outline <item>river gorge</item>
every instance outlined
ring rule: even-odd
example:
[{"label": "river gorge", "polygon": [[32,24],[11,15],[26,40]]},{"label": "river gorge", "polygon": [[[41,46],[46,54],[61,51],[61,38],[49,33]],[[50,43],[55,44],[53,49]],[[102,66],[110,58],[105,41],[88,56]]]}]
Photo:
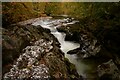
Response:
[{"label": "river gorge", "polygon": [[65,36],[67,35],[63,32],[58,32],[56,28],[59,27],[64,27],[62,25],[68,26],[66,25],[78,23],[80,22],[76,20],[73,19],[75,18],[68,18],[58,19],[46,18],[44,19],[39,20],[32,24],[32,25],[37,26],[39,25],[44,28],[50,29],[51,33],[52,34],[57,38],[60,44],[61,48],[60,49],[65,53],[65,57],[69,59],[69,61],[75,65],[78,73],[86,78],[86,75],[87,75],[90,73],[86,74],[85,72],[87,69],[89,72],[90,69],[93,70],[91,69],[92,65],[94,65],[94,64],[90,65],[92,64],[88,64],[88,65],[81,61],[79,57],[75,54],[71,55],[66,53],[69,51],[77,48],[81,46],[80,45],[79,43],[75,43],[71,41],[65,41]]},{"label": "river gorge", "polygon": [[11,2],[6,3],[2,2],[2,27],[0,27],[0,34],[2,37],[0,41],[0,47],[2,47],[2,72],[0,75],[0,79],[2,74],[2,79],[4,80],[8,79],[13,80],[23,79],[28,80],[38,79],[43,80],[57,80],[61,79],[66,80],[120,80],[120,45],[119,47],[120,41],[120,19],[119,21],[120,15],[120,9],[119,11],[120,4],[116,2],[114,3],[93,3],[95,2],[87,3],[82,3],[74,2],[76,3],[64,2],[66,3],[61,2],[57,3],[47,2],[42,3],[36,2],[37,3],[32,2],[28,3],[24,2],[23,3]]},{"label": "river gorge", "polygon": [[[74,70],[75,68],[77,72],[73,73],[71,73],[75,75],[74,78],[78,78],[79,79],[81,78],[76,76],[78,76],[78,74],[83,77],[81,79],[94,80],[94,79],[98,79],[98,77],[104,74],[104,70],[102,70],[98,67],[102,67],[104,69],[103,66],[104,65],[109,65],[109,68],[111,69],[112,68],[118,71],[118,69],[115,65],[112,60],[108,61],[106,57],[106,59],[104,59],[98,55],[101,50],[101,45],[96,43],[98,43],[98,40],[97,42],[96,38],[89,39],[88,34],[83,33],[79,36],[80,42],[77,42],[69,40],[65,40],[66,36],[69,36],[65,34],[70,31],[69,30],[69,25],[70,25],[74,26],[77,22],[77,24],[80,23],[79,21],[73,18],[69,17],[63,17],[59,19],[54,18],[50,17],[41,17],[39,18],[33,19],[21,22],[20,22],[16,25],[26,26],[26,29],[23,28],[23,31],[22,31],[23,35],[21,35],[21,38],[25,35],[23,34],[27,32],[25,31],[24,30],[28,29],[30,32],[33,31],[32,35],[36,36],[39,40],[30,42],[31,44],[22,50],[22,55],[20,52],[20,55],[17,60],[13,60],[14,62],[14,63],[11,67],[10,72],[6,73],[4,77],[4,78],[17,79],[27,78],[31,76],[34,76],[30,78],[32,79],[35,78],[35,79],[40,78],[51,78],[50,75],[52,74],[56,75],[52,77],[59,78],[60,78],[60,74],[59,77],[55,76],[59,74],[57,74],[51,73],[52,66],[58,65],[63,69],[65,68],[65,64],[61,63],[62,62],[56,64],[54,61],[55,60],[57,60],[57,58],[59,50],[59,49],[63,52],[59,52],[65,55],[62,57],[65,58],[72,63],[76,67],[72,69]],[[66,33],[64,30],[59,32],[58,30],[63,27],[68,28],[67,32]],[[40,39],[39,39],[40,37],[36,35],[41,35],[44,37]],[[52,56],[56,56],[55,59],[52,60]],[[112,73],[115,71],[108,71],[108,73]],[[7,46],[6,42],[3,41],[5,46]],[[30,33],[29,34],[27,31],[28,39],[30,34]],[[22,32],[18,29],[19,31],[16,33],[20,33]],[[55,40],[59,41],[57,43],[53,41]],[[70,33],[70,35],[73,35],[75,33]],[[59,46],[58,50],[56,45],[59,45],[58,48]],[[61,73],[62,75],[66,72],[63,71],[63,73]],[[67,66],[71,69],[70,65]],[[114,74],[117,75],[119,75],[119,73]],[[49,59],[49,55],[51,56],[50,59]],[[58,62],[60,57],[58,57]],[[48,61],[50,60],[51,60],[54,62]],[[41,70],[39,71],[37,73],[37,70]],[[37,62],[40,60],[40,63]],[[31,27],[31,31],[29,28]],[[10,56],[12,55],[14,54],[10,54]],[[8,59],[10,58],[8,55]],[[43,61],[42,58],[42,56],[43,57]],[[19,75],[20,73],[21,75],[21,76]],[[23,75],[26,74],[26,76]],[[33,25],[33,30],[32,28]],[[24,44],[27,42],[23,43]],[[108,62],[105,61],[107,60]],[[111,65],[112,63],[112,66],[110,66]],[[48,67],[46,66],[49,65]],[[30,75],[31,72],[32,74]],[[66,78],[68,77],[63,77]],[[22,30],[22,26],[21,29]],[[47,30],[47,34],[46,32]],[[55,48],[55,52],[54,50]],[[52,49],[52,53],[51,51]]]}]

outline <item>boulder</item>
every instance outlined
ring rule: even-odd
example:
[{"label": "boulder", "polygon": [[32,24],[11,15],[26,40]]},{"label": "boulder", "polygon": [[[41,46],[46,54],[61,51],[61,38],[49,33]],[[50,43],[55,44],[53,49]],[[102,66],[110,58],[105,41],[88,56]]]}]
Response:
[{"label": "boulder", "polygon": [[92,38],[88,38],[90,37],[86,34],[81,34],[80,37],[79,41],[80,45],[80,47],[76,49],[69,51],[68,54],[77,54],[82,58],[87,58],[93,56],[95,56],[98,52],[99,54],[99,52],[101,48],[100,44],[98,44],[97,40]]},{"label": "boulder", "polygon": [[119,80],[120,78],[120,72],[116,65],[115,64],[112,59],[110,60],[109,61],[102,64],[98,66],[98,70],[96,71],[98,71],[98,75],[100,78],[100,80],[106,80],[104,79],[109,80],[107,79],[112,80]]},{"label": "boulder", "polygon": [[[3,56],[2,58],[3,62],[3,66],[5,66],[9,65],[14,62],[14,60],[18,57],[19,57],[20,54],[23,48],[27,47],[25,46],[33,45],[31,44],[40,38],[44,38],[49,39],[53,38],[53,37],[54,36],[49,33],[50,31],[46,29],[44,29],[39,26],[36,27],[31,25],[19,25],[18,24],[9,26],[10,28],[8,29],[4,29],[3,27],[2,42],[2,56]],[[3,67],[3,73],[9,70],[6,70],[10,68],[4,69],[6,67]],[[55,42],[56,40],[58,39],[54,38]],[[57,41],[56,44],[58,44],[58,47],[59,45]]]},{"label": "boulder", "polygon": [[[55,79],[59,78],[62,79],[60,78],[67,79],[78,79],[80,78],[77,72],[74,65],[72,64],[64,58],[64,55],[59,52],[59,46],[57,49],[53,49],[57,47],[53,47],[53,40],[49,41],[45,39],[41,39],[37,41],[34,44],[23,49],[23,54],[22,52],[20,56],[19,57],[15,62],[16,63],[12,65],[12,67],[9,72],[5,73],[4,77],[2,78],[7,79],[15,79],[13,80],[22,79],[30,79],[28,80],[37,79],[43,79],[41,80],[53,78]],[[70,68],[72,67],[69,68],[70,65],[74,67]]]}]

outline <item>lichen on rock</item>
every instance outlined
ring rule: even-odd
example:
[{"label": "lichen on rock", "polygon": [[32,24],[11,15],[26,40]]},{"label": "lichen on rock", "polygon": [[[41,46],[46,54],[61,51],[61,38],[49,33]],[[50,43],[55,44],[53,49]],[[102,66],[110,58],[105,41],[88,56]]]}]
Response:
[{"label": "lichen on rock", "polygon": [[[4,79],[25,79],[23,78],[28,79],[26,78],[34,79],[38,79],[47,78],[51,77],[49,75],[49,68],[45,65],[47,64],[41,64],[39,61],[40,58],[41,60],[41,56],[42,57],[46,54],[42,54],[48,52],[52,49],[51,44],[52,44],[51,40],[50,42],[48,42],[42,39],[39,40],[34,43],[36,44],[32,46],[28,46],[24,49],[24,53],[22,53],[19,57],[16,62],[10,70],[10,72],[9,72],[4,75]],[[47,48],[47,52],[46,50]],[[37,46],[38,45],[40,46]]]}]

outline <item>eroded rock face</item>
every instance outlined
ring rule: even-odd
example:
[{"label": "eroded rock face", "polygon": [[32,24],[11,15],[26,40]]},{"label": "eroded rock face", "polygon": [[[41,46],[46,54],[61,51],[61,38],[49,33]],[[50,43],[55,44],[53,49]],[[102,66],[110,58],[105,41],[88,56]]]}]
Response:
[{"label": "eroded rock face", "polygon": [[98,43],[96,39],[94,39],[88,38],[90,37],[86,34],[82,34],[81,33],[79,42],[80,44],[80,48],[78,48],[74,50],[69,51],[68,54],[77,54],[82,58],[87,58],[91,56],[94,56],[100,51],[101,47],[102,46],[98,45]]},{"label": "eroded rock face", "polygon": [[[58,31],[66,33],[65,40],[68,41],[72,41],[76,42],[80,44],[80,47],[74,50],[69,51],[68,54],[77,54],[82,58],[87,58],[93,56],[94,56],[100,51],[101,47],[101,46],[95,37],[89,32],[85,30],[79,28],[80,26],[79,20],[77,23],[68,25],[66,26],[58,27],[57,29]],[[71,18],[70,20],[72,21]]]},{"label": "eroded rock face", "polygon": [[115,64],[114,63],[112,59],[110,60],[109,61],[98,66],[98,74],[100,78],[101,79],[105,79],[118,80],[120,79],[120,74],[119,70]]},{"label": "eroded rock face", "polygon": [[[120,62],[119,49],[120,51],[119,47],[120,48],[118,43],[120,42],[119,37],[119,33],[120,33],[119,31],[120,29],[118,25],[110,28],[98,28],[97,30],[93,30],[93,32],[86,27],[94,28],[92,27],[94,26],[89,26],[85,24],[84,28],[82,28],[83,23],[80,27],[80,25],[76,26],[78,25],[71,25],[59,27],[58,28],[57,27],[58,31],[66,33],[66,40],[70,41],[74,41],[79,43],[80,45],[80,47],[76,49],[69,51],[68,54],[77,54],[77,58],[78,57],[81,59],[86,58],[88,59],[93,58],[97,58],[99,59],[100,57],[100,61],[101,61],[98,67],[98,78],[100,78],[100,80],[119,80],[120,78],[119,79]],[[103,63],[106,62],[107,60],[108,62],[107,63]],[[86,20],[85,22],[87,22]],[[111,60],[109,61],[108,60]]]},{"label": "eroded rock face", "polygon": [[97,44],[97,40],[95,39],[92,40],[88,38],[90,36],[82,34],[81,37],[80,43],[81,47],[80,46],[81,52],[85,54],[83,57],[84,58],[90,57],[91,56],[95,56],[100,50],[100,45],[95,45]]}]

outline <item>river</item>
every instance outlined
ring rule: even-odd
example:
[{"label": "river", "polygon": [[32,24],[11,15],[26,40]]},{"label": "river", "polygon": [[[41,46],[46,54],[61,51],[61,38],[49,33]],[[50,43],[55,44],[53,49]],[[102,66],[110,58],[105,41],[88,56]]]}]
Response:
[{"label": "river", "polygon": [[[92,65],[96,62],[93,60],[89,61],[88,59],[87,61],[85,60],[86,61],[79,59],[79,57],[75,54],[71,55],[66,53],[69,51],[75,49],[81,46],[80,45],[80,44],[72,42],[73,41],[65,41],[65,38],[66,34],[62,32],[58,32],[56,28],[59,27],[61,27],[63,25],[65,26],[70,24],[74,24],[80,21],[77,21],[72,18],[71,17],[71,22],[70,20],[69,22],[70,18],[56,19],[51,18],[47,17],[49,18],[42,18],[32,24],[32,25],[37,26],[39,25],[44,28],[50,29],[51,33],[52,34],[56,37],[61,45],[61,48],[60,49],[65,53],[65,57],[69,59],[69,61],[75,65],[77,70],[78,74],[84,76],[82,77],[87,77],[94,71],[92,71],[95,66],[96,65]],[[89,63],[87,62],[88,60],[89,62]]]}]

